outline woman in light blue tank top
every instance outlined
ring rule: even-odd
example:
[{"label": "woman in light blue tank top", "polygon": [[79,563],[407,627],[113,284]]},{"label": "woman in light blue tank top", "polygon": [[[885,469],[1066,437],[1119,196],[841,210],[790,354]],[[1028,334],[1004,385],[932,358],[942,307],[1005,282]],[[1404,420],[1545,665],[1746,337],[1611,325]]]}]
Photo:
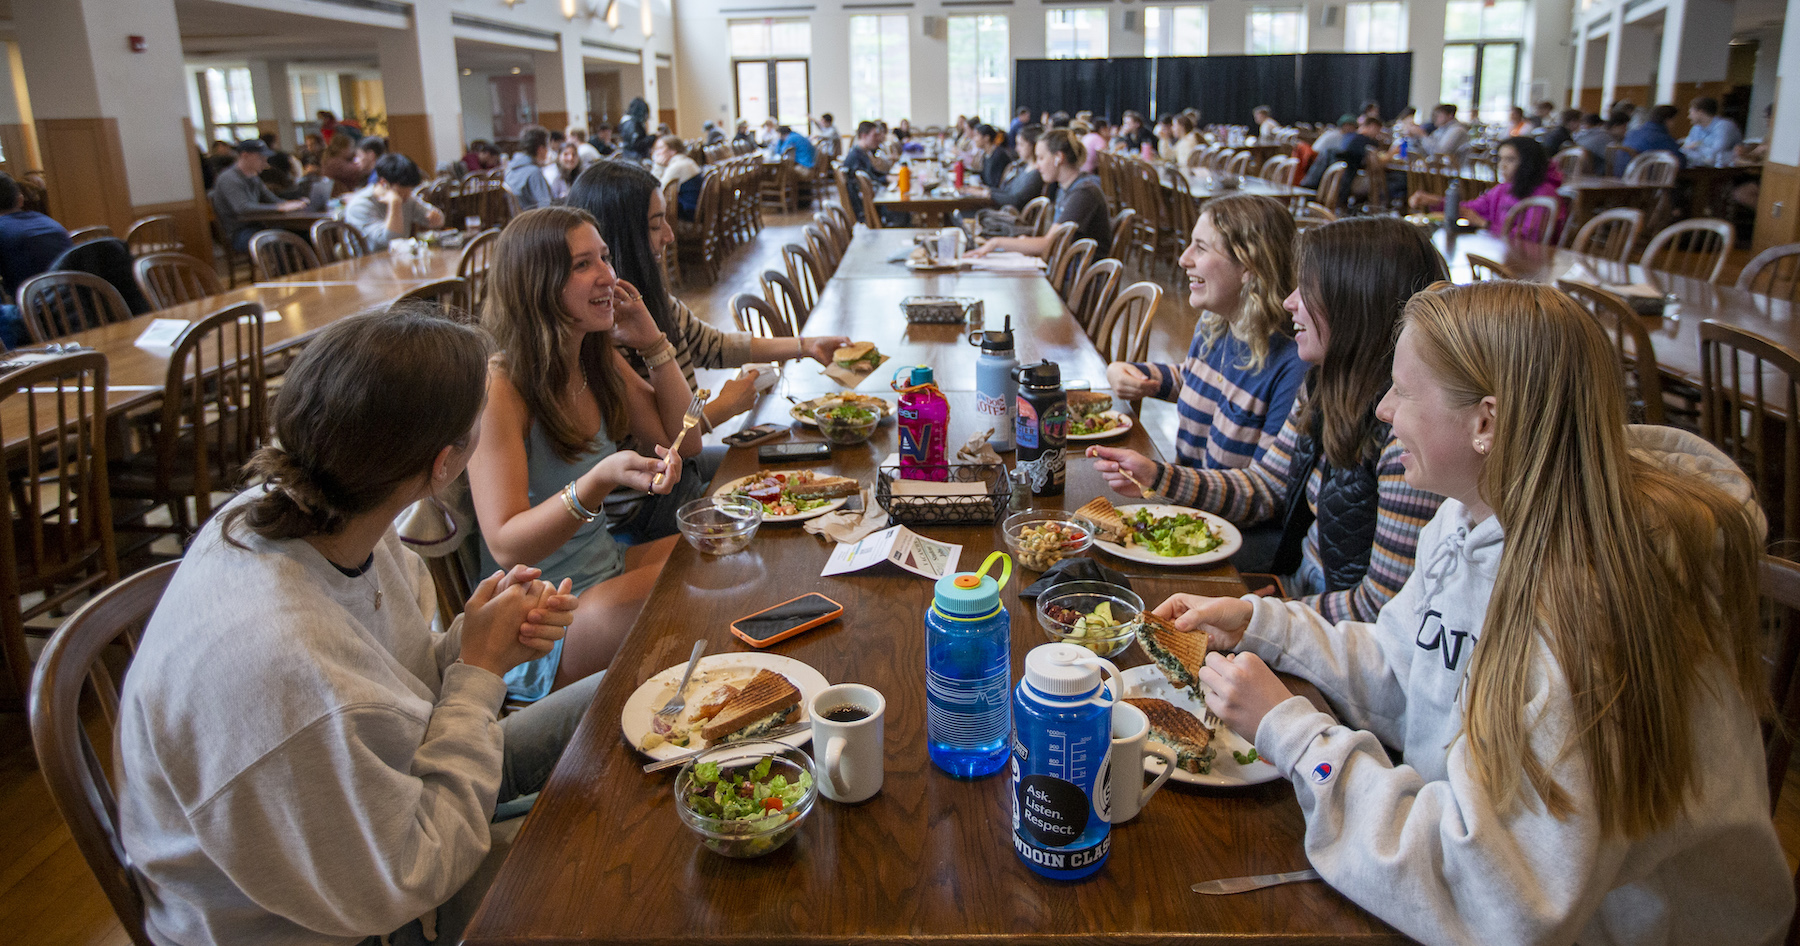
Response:
[{"label": "woman in light blue tank top", "polygon": [[[530,701],[606,667],[630,628],[676,537],[625,550],[615,542],[598,513],[608,492],[622,487],[666,495],[680,477],[680,462],[664,462],[692,395],[667,340],[636,299],[636,290],[611,271],[607,249],[590,214],[570,207],[536,209],[512,220],[495,245],[483,322],[497,343],[477,445],[469,466],[471,493],[482,535],[481,557],[484,573],[522,563],[539,567],[548,581],[570,580],[580,600],[574,623],[552,652],[507,674],[510,697]],[[648,382],[631,371],[615,345],[633,349],[651,369]],[[655,458],[617,447],[626,434],[656,450]]]}]

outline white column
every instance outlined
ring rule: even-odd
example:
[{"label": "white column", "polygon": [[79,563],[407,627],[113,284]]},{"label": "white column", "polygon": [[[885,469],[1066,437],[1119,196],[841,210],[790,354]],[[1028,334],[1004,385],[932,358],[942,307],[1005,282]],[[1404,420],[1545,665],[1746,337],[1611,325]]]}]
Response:
[{"label": "white column", "polygon": [[391,147],[412,158],[429,177],[438,164],[458,159],[464,146],[461,119],[460,77],[448,4],[419,4],[414,6],[409,29],[380,31],[379,56]]},{"label": "white column", "polygon": [[641,93],[650,110],[650,115],[647,123],[649,131],[653,132],[660,119],[659,118],[661,96],[657,76],[657,68],[654,49],[644,47],[641,51],[640,69],[642,76]]},{"label": "white column", "polygon": [[[906,116],[915,127],[946,124],[950,121],[949,108],[948,50],[948,11],[940,13],[929,13],[921,17],[909,17],[909,27],[912,31],[908,39],[910,67],[910,95],[911,115],[905,116],[889,116],[891,122]],[[935,36],[926,32],[926,20],[939,24]],[[839,126],[846,134],[854,134],[854,123],[846,123]],[[1019,90],[1013,87],[1009,104],[1019,101]],[[1035,109],[1040,106],[1025,101]],[[1014,50],[1010,55],[1016,57]]]},{"label": "white column", "polygon": [[24,77],[22,61],[16,43],[0,42],[0,142],[6,150],[5,163],[15,176],[24,171],[41,167],[30,101]]},{"label": "white column", "polygon": [[264,131],[275,131],[278,136],[279,148],[292,151],[298,144],[294,129],[291,87],[286,62],[278,60],[251,60],[248,65],[252,81],[252,89],[260,127]]},{"label": "white column", "polygon": [[1677,83],[1686,84],[1723,81],[1726,77],[1729,55],[1729,44],[1733,34],[1734,3],[1730,0],[1668,0],[1655,99],[1659,103],[1671,103],[1684,110],[1688,102],[1675,100]]},{"label": "white column", "polygon": [[[1433,107],[1441,102],[1444,36],[1444,9],[1441,3],[1413,2],[1407,4],[1407,41],[1413,55],[1410,103],[1420,111],[1421,120],[1428,120]],[[1237,29],[1237,36],[1242,36],[1241,22]]]},{"label": "white column", "polygon": [[1609,20],[1608,38],[1601,89],[1601,109],[1603,115],[1616,99],[1616,94],[1622,47],[1624,43],[1623,1],[1614,8]]},{"label": "white column", "polygon": [[1571,71],[1572,79],[1571,86],[1566,97],[1566,107],[1580,108],[1580,94],[1585,85],[1584,78],[1587,70],[1588,36],[1585,21],[1577,24],[1574,41],[1573,62]]},{"label": "white column", "polygon": [[1749,117],[1744,132],[1747,138],[1765,138],[1769,133],[1772,124],[1763,114],[1765,107],[1772,102],[1779,77],[1777,71],[1784,30],[1780,25],[1765,27],[1760,33],[1756,64],[1753,75]]},{"label": "white column", "polygon": [[[1800,152],[1800,30],[1785,30],[1781,45],[1778,69],[1779,76],[1773,127],[1769,137],[1771,160],[1783,163],[1793,161]],[[1789,0],[1786,19],[1791,22],[1800,16],[1800,0]],[[1800,207],[1789,206],[1783,209],[1789,215],[1800,212]],[[1790,222],[1788,229],[1795,229]]]},{"label": "white column", "polygon": [[559,131],[571,124],[586,124],[584,59],[581,52],[580,35],[574,27],[561,32],[557,49],[533,53],[537,111],[540,123]]}]

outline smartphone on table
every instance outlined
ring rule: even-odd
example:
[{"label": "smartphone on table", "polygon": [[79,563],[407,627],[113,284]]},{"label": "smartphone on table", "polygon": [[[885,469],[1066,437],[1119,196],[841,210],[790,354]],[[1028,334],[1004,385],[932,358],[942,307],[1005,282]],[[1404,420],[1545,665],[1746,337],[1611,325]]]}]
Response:
[{"label": "smartphone on table", "polygon": [[721,442],[730,448],[745,447],[760,444],[778,437],[788,431],[788,424],[767,423],[741,429],[721,438]]},{"label": "smartphone on table", "polygon": [[758,448],[758,460],[763,463],[772,463],[828,459],[830,455],[830,445],[822,440],[821,441],[795,442],[765,445]]},{"label": "smartphone on table", "polygon": [[822,594],[809,593],[736,620],[729,626],[733,634],[753,647],[762,648],[797,635],[841,616],[844,607]]}]

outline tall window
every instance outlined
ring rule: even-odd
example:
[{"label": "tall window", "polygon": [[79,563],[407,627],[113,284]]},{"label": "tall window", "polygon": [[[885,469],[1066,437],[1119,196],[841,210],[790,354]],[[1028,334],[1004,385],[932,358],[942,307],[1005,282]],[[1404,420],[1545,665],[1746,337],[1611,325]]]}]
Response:
[{"label": "tall window", "polygon": [[1450,0],[1446,4],[1441,100],[1459,106],[1472,120],[1501,121],[1514,104],[1526,11],[1525,0]]},{"label": "tall window", "polygon": [[863,120],[885,119],[891,122],[907,117],[911,111],[908,36],[909,17],[905,15],[852,15],[850,19],[851,99],[852,113],[850,127]]},{"label": "tall window", "polygon": [[1247,51],[1251,54],[1297,54],[1306,51],[1306,16],[1304,7],[1271,7],[1259,6],[1252,8],[1247,20]]},{"label": "tall window", "polygon": [[240,67],[223,69],[207,68],[199,73],[203,105],[205,110],[204,121],[208,138],[234,141],[258,137],[257,116],[249,69]]},{"label": "tall window", "polygon": [[1350,2],[1345,5],[1346,33],[1345,51],[1360,53],[1406,51],[1406,30],[1405,4],[1399,0],[1375,0],[1375,2]]},{"label": "tall window", "polygon": [[1004,15],[950,15],[948,19],[949,110],[952,115],[978,116],[985,122],[1002,126],[1009,108],[1010,58],[1008,43],[1008,18]]},{"label": "tall window", "polygon": [[343,112],[339,79],[337,72],[290,69],[289,73],[291,102],[294,113],[292,117],[296,122],[314,122],[318,111],[325,110],[341,116]]},{"label": "tall window", "polygon": [[1188,6],[1148,6],[1143,9],[1147,57],[1177,56],[1205,56],[1208,48],[1208,28],[1207,7],[1202,5]]},{"label": "tall window", "polygon": [[731,21],[728,25],[730,51],[733,61],[739,118],[755,124],[773,116],[778,122],[804,129],[810,108],[809,89],[810,22],[805,19],[762,19],[746,21]]},{"label": "tall window", "polygon": [[1046,10],[1046,49],[1048,58],[1055,59],[1088,58],[1106,58],[1108,54],[1108,20],[1104,10],[1097,8],[1061,8]]}]

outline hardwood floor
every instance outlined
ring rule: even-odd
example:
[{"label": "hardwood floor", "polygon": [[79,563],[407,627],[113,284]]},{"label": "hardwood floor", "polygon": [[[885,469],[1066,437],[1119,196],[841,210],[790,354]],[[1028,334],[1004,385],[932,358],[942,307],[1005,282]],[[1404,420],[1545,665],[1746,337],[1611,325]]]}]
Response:
[{"label": "hardwood floor", "polygon": [[[73,843],[38,774],[24,715],[0,712],[0,930],[8,931],[4,941],[37,946],[119,946],[130,942]],[[678,292],[698,317],[727,330],[731,328],[729,300],[741,291],[757,292],[757,278],[764,269],[782,269],[781,246],[800,241],[800,230],[810,215],[769,215],[767,227],[752,244],[739,248],[723,266],[720,280],[711,286],[693,287]],[[1178,360],[1186,351],[1198,314],[1187,305],[1185,287],[1171,284],[1177,278],[1165,267],[1157,270],[1166,291],[1152,327],[1151,356],[1153,360]],[[1800,776],[1790,769],[1775,819],[1791,867],[1800,855]],[[1176,418],[1172,405],[1148,402],[1144,422],[1160,447],[1169,451]],[[103,759],[110,760],[110,737],[95,719],[88,726]],[[1749,254],[1738,252],[1729,261],[1726,280],[1735,278]]]}]

